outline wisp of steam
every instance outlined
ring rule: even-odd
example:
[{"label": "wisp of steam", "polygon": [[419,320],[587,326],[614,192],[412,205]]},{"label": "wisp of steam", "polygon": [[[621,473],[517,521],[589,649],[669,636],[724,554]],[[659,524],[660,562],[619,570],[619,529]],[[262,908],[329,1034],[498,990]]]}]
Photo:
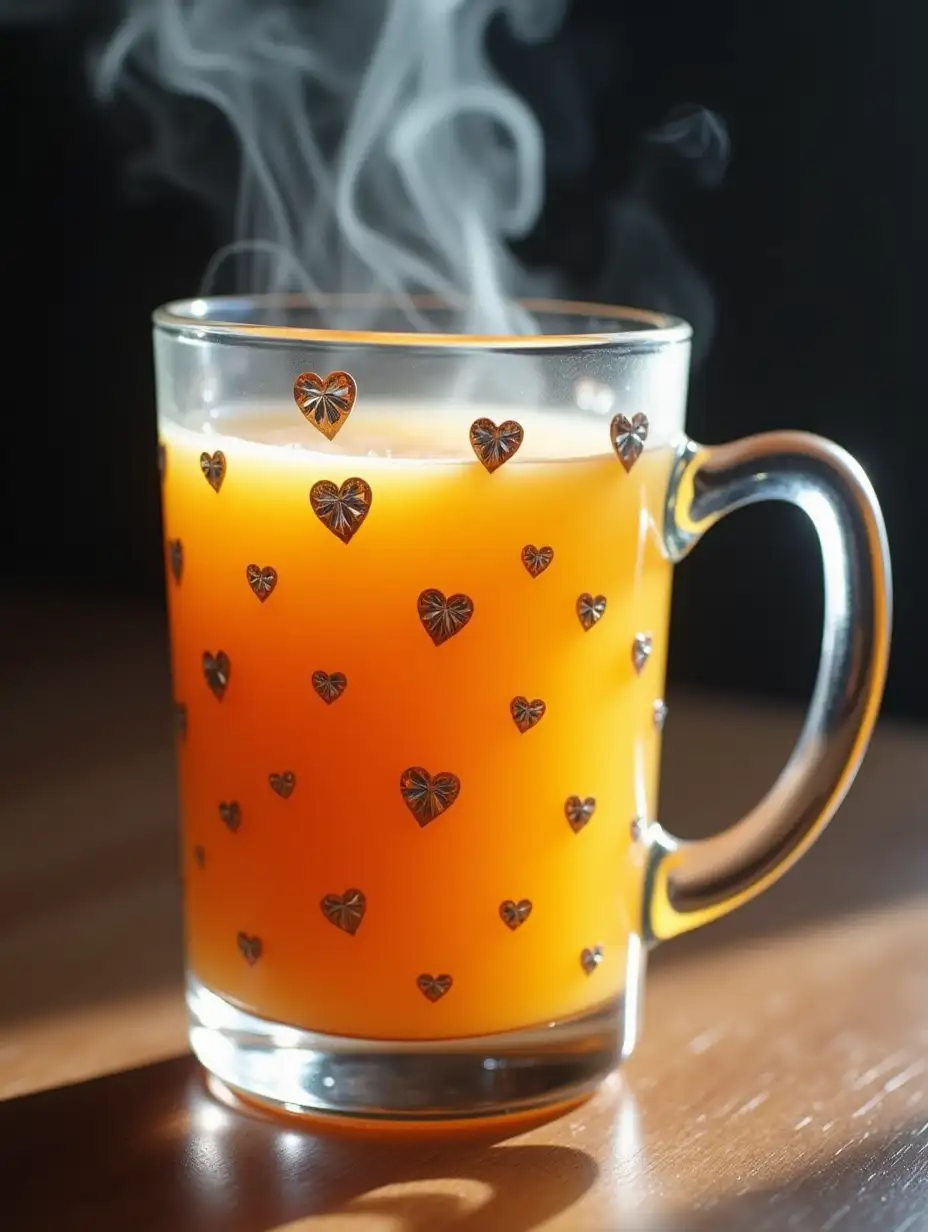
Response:
[{"label": "wisp of steam", "polygon": [[[560,273],[529,268],[514,255],[512,244],[533,232],[544,206],[545,137],[535,113],[494,67],[486,48],[491,25],[503,21],[513,42],[529,47],[557,37],[570,0],[122,0],[121,19],[90,60],[93,85],[101,100],[132,99],[150,118],[158,170],[186,188],[197,187],[205,167],[208,196],[230,219],[231,240],[214,255],[200,290],[246,292],[376,292],[398,305],[413,329],[429,325],[413,297],[427,295],[456,310],[455,327],[466,332],[523,333],[536,329],[531,316],[514,302],[520,296],[619,292],[649,308],[681,310],[705,328],[713,318],[709,289],[676,248],[660,216],[651,208],[649,175],[645,172],[605,211],[610,223],[600,275],[587,289],[568,286]],[[727,157],[726,133],[717,118],[700,109],[678,113],[650,142],[702,166],[704,182],[719,178]],[[211,173],[202,120],[207,113],[221,117],[236,139],[239,157],[237,189]],[[63,12],[69,0],[0,0],[0,14],[23,20]]]}]

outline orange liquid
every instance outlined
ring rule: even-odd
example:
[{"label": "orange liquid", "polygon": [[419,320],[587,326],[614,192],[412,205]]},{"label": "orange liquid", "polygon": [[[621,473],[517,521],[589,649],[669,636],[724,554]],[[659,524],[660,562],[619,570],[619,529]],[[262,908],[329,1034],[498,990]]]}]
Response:
[{"label": "orange liquid", "polygon": [[[642,870],[630,823],[637,814],[655,815],[659,740],[652,707],[663,691],[671,574],[658,537],[673,450],[667,445],[646,451],[627,475],[609,446],[608,422],[519,414],[526,437],[519,453],[492,475],[475,459],[467,442],[467,422],[404,413],[402,420],[359,407],[331,445],[289,409],[206,434],[163,422],[165,531],[183,544],[180,579],[168,568],[175,699],[186,707],[186,733],[178,737],[190,968],[205,985],[256,1015],[322,1032],[370,1038],[447,1038],[519,1028],[583,1012],[623,991],[630,933],[638,931]],[[309,505],[312,484],[358,476],[371,485],[371,511],[348,544],[331,533]],[[460,793],[439,816],[421,826],[400,790],[403,771],[416,767],[457,777]],[[436,646],[420,620],[418,598],[427,588],[470,597],[474,614],[454,636]],[[322,900],[360,889],[365,911],[354,934],[336,925]],[[220,700],[208,685],[202,656],[223,651],[229,658],[228,682]],[[546,703],[543,718],[523,733],[514,721],[510,703],[518,696]],[[200,471],[201,450],[223,450],[227,468],[218,494]],[[343,673],[348,685],[330,705],[312,687],[314,672]],[[276,569],[277,586],[260,602],[245,575],[248,564]],[[583,594],[606,596],[605,613],[587,630],[578,618],[577,599]],[[575,832],[564,813],[569,797],[595,798],[593,816]],[[525,545],[554,548],[551,564],[533,578],[520,557]],[[639,674],[633,665],[633,639],[651,633],[654,651]],[[532,909],[516,928],[506,926],[500,905],[527,900]],[[420,977],[449,975],[452,983],[435,1001],[423,994]],[[295,781],[289,798],[273,791],[269,777],[290,773]],[[599,946],[602,960],[583,966],[582,953]],[[299,439],[302,449],[253,443]]]}]

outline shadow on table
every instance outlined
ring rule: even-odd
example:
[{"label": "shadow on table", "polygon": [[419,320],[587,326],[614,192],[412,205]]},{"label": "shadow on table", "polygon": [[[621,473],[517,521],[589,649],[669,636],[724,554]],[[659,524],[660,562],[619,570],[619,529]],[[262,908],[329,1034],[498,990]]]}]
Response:
[{"label": "shadow on table", "polygon": [[598,1166],[586,1152],[565,1145],[500,1145],[514,1129],[458,1133],[449,1145],[422,1131],[399,1138],[332,1132],[316,1135],[229,1110],[207,1093],[194,1061],[183,1058],[0,1104],[0,1163],[4,1232],[46,1232],[54,1227],[74,1232],[163,1232],[164,1228],[187,1232],[266,1232],[321,1213],[394,1216],[404,1232],[432,1232],[445,1228],[468,1232],[490,1227],[516,1232],[531,1229],[571,1207],[597,1181]]}]

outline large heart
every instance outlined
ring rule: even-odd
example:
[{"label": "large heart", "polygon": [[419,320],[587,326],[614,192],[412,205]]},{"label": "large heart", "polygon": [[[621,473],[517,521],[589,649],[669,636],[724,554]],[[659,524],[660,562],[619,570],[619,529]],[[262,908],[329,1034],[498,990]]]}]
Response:
[{"label": "large heart", "polygon": [[226,473],[227,465],[224,453],[217,450],[211,454],[207,452],[200,453],[200,464],[202,473],[216,493],[220,492]]},{"label": "large heart", "polygon": [[606,597],[602,595],[593,596],[586,591],[578,597],[576,604],[577,615],[584,630],[589,631],[602,617],[606,609],[607,603]]},{"label": "large heart", "polygon": [[293,771],[287,770],[281,773],[270,773],[268,779],[271,789],[283,799],[288,799],[292,794],[296,784],[296,777]]},{"label": "large heart", "polygon": [[237,801],[221,802],[219,806],[219,812],[221,819],[228,829],[233,833],[237,832],[241,824],[242,818],[241,807]]},{"label": "large heart", "polygon": [[345,371],[334,371],[323,378],[314,372],[306,372],[299,375],[294,382],[294,397],[303,416],[330,440],[334,439],[347,419],[354,405],[357,393],[357,386],[353,377]]},{"label": "large heart", "polygon": [[497,426],[491,419],[483,417],[473,422],[469,431],[470,443],[476,455],[488,472],[492,473],[509,460],[518,450],[523,442],[524,434],[522,426],[514,420],[508,420]]},{"label": "large heart", "polygon": [[174,539],[169,541],[169,555],[170,567],[176,583],[180,583],[183,570],[183,547],[180,539]]},{"label": "large heart", "polygon": [[454,982],[451,975],[443,973],[436,976],[429,974],[422,974],[417,977],[417,986],[424,996],[431,1002],[435,1002],[441,999],[449,990]]},{"label": "large heart", "polygon": [[437,646],[452,638],[464,628],[473,616],[474,604],[470,597],[462,593],[455,594],[446,599],[442,591],[435,589],[427,589],[420,594],[417,601],[417,608],[420,621],[433,642]]},{"label": "large heart", "polygon": [[459,795],[461,784],[457,776],[445,770],[433,776],[422,767],[410,767],[402,773],[400,780],[400,788],[404,801],[419,825],[424,828],[454,804]]},{"label": "large heart", "polygon": [[546,711],[546,704],[542,699],[536,698],[532,702],[523,696],[516,696],[510,703],[510,713],[519,731],[524,734],[540,722]]},{"label": "large heart", "polygon": [[502,920],[507,927],[514,931],[520,927],[530,915],[532,910],[532,904],[530,900],[524,899],[517,902],[510,900],[505,900],[500,904],[499,913]]},{"label": "large heart", "polygon": [[553,561],[554,555],[553,547],[545,546],[538,548],[532,544],[524,546],[521,552],[521,561],[531,577],[535,578],[545,571]]},{"label": "large heart", "polygon": [[349,543],[368,515],[372,502],[372,489],[366,481],[356,476],[344,481],[340,487],[330,480],[320,480],[313,485],[309,498],[312,509],[323,524],[345,544]]},{"label": "large heart", "polygon": [[640,633],[635,636],[632,646],[632,660],[635,671],[640,675],[648,661],[653,651],[653,639],[651,633]]},{"label": "large heart", "polygon": [[628,474],[642,453],[649,429],[649,420],[643,413],[636,413],[630,420],[623,414],[617,414],[613,419],[610,426],[611,441],[618,457]]},{"label": "large heart", "polygon": [[260,937],[250,935],[240,930],[237,936],[238,947],[243,956],[250,965],[254,965],[261,956],[263,949],[263,945]]},{"label": "large heart", "polygon": [[312,676],[312,685],[317,694],[325,703],[330,705],[341,697],[347,686],[348,681],[344,673],[338,671],[330,673],[317,669]]},{"label": "large heart", "polygon": [[202,656],[202,665],[205,678],[208,686],[218,700],[222,699],[228,685],[231,671],[231,665],[229,657],[224,651],[220,650],[214,655],[209,652],[204,652]]},{"label": "large heart", "polygon": [[592,797],[588,797],[582,800],[577,796],[571,796],[566,800],[564,808],[565,815],[572,830],[577,833],[584,828],[593,816],[597,801]]},{"label": "large heart", "polygon": [[342,895],[330,894],[323,897],[320,904],[323,913],[327,920],[338,928],[352,935],[357,933],[366,912],[366,897],[363,892],[357,889],[348,889]]},{"label": "large heart", "polygon": [[249,564],[246,568],[246,578],[251,589],[260,602],[265,602],[277,585],[278,577],[277,570],[270,566],[261,567],[255,564]]}]

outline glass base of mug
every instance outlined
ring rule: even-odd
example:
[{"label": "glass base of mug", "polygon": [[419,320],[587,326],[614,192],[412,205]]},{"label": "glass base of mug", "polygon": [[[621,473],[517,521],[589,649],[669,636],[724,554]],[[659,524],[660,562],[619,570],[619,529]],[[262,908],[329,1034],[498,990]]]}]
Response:
[{"label": "glass base of mug", "polygon": [[570,1102],[591,1093],[621,1060],[625,1008],[624,997],[614,999],[581,1016],[522,1030],[456,1040],[418,1041],[381,1041],[324,1035],[274,1022],[243,1012],[189,975],[187,989],[191,1049],[206,1069],[236,1093],[291,1114],[324,1114],[368,1120],[453,1121],[530,1111]]}]

